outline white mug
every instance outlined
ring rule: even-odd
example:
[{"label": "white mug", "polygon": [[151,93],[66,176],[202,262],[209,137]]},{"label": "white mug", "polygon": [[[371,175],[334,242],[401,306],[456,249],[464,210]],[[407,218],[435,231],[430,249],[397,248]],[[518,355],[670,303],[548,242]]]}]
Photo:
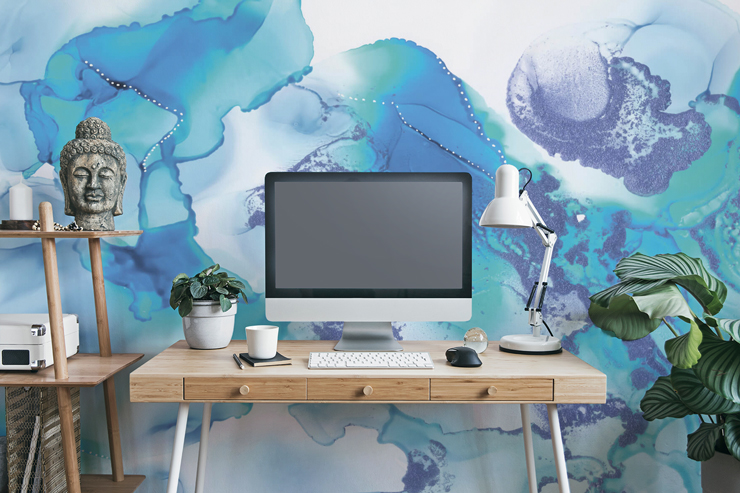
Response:
[{"label": "white mug", "polygon": [[248,348],[248,354],[251,358],[258,359],[270,359],[276,357],[279,326],[267,325],[246,326],[246,336]]}]

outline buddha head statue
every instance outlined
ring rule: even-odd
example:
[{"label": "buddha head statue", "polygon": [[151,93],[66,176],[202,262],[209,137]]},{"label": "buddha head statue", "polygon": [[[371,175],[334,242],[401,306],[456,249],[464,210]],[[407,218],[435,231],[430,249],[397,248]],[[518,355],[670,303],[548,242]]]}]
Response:
[{"label": "buddha head statue", "polygon": [[75,139],[66,143],[60,154],[60,180],[64,191],[65,203],[65,215],[74,216],[76,224],[86,230],[109,231],[115,230],[114,217],[123,213],[122,207],[123,195],[127,179],[125,154],[121,146],[111,140],[111,133],[107,124],[96,117],[90,117],[78,124],[76,128]]}]

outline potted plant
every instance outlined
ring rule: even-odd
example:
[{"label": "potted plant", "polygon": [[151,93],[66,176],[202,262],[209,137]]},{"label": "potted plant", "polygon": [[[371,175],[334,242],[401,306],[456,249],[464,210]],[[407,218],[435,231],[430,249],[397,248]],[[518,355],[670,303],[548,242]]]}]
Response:
[{"label": "potted plant", "polygon": [[[689,458],[702,462],[702,486],[705,493],[740,491],[740,342],[740,320],[716,318],[727,296],[727,286],[706,270],[701,261],[681,253],[649,256],[638,253],[619,261],[614,271],[619,279],[617,284],[591,296],[589,315],[596,326],[623,340],[636,340],[648,335],[663,325],[675,336],[665,342],[665,353],[672,366],[670,375],[660,376],[639,403],[645,419],[681,418],[690,414],[698,415],[701,421],[699,428],[688,436],[687,454]],[[681,291],[693,297],[703,309],[701,317],[692,311]],[[685,323],[673,326],[666,318],[672,317]]]},{"label": "potted plant", "polygon": [[170,306],[178,311],[183,320],[183,327],[186,340],[192,349],[219,349],[227,346],[231,340],[239,295],[248,303],[244,290],[245,285],[224,271],[218,273],[220,266],[216,264],[191,277],[183,273],[179,274],[174,278],[171,290]]}]

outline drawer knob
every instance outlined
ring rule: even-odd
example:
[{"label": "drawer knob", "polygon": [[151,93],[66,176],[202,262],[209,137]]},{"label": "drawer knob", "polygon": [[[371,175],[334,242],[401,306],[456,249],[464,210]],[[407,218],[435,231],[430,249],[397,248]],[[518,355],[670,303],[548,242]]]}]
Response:
[{"label": "drawer knob", "polygon": [[246,385],[244,385],[240,387],[239,391],[241,395],[245,395],[246,396],[249,392],[250,390],[248,386]]},{"label": "drawer knob", "polygon": [[370,385],[364,387],[363,392],[364,395],[368,396],[372,395],[373,391],[373,390],[372,386],[368,386]]},{"label": "drawer knob", "polygon": [[497,392],[497,388],[494,386],[490,386],[487,391],[488,394],[492,396],[496,394]]}]

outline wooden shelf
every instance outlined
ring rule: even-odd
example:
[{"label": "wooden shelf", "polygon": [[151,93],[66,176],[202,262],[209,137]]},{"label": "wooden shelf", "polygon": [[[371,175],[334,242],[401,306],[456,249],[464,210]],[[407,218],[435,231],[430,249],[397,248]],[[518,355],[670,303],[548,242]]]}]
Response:
[{"label": "wooden shelf", "polygon": [[144,232],[140,230],[120,231],[51,231],[47,232],[41,231],[15,230],[0,230],[0,238],[57,238],[62,239],[66,238],[81,239],[116,237],[139,236]]},{"label": "wooden shelf", "polygon": [[81,493],[132,493],[139,487],[146,477],[142,475],[125,475],[123,481],[119,482],[112,482],[112,475],[100,475],[85,474],[80,475]]},{"label": "wooden shelf", "polygon": [[65,380],[59,380],[55,379],[53,366],[37,372],[17,371],[8,371],[0,372],[0,386],[6,387],[13,386],[74,387],[94,387],[142,358],[144,354],[114,354],[109,357],[104,357],[97,354],[77,354],[67,359],[69,378]]}]

